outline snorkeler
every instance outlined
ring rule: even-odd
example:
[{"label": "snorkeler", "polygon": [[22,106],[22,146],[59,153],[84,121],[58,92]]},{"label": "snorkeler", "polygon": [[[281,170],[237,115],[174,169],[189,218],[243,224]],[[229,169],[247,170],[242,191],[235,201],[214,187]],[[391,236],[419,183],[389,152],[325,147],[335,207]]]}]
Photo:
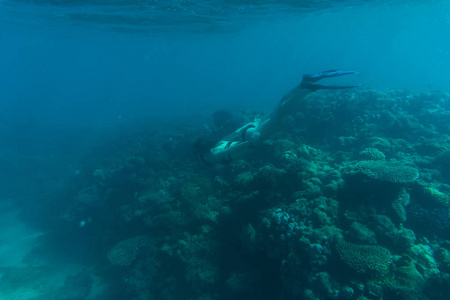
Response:
[{"label": "snorkeler", "polygon": [[197,153],[204,162],[225,162],[240,158],[251,152],[279,128],[284,117],[288,115],[293,109],[297,102],[310,93],[322,89],[343,89],[352,88],[358,86],[328,86],[315,83],[321,79],[352,74],[357,74],[357,72],[349,70],[331,70],[312,74],[308,74],[304,75],[301,83],[282,98],[276,108],[267,116],[253,121],[241,127],[232,133],[226,136],[216,143],[212,145],[199,140],[194,145]]}]

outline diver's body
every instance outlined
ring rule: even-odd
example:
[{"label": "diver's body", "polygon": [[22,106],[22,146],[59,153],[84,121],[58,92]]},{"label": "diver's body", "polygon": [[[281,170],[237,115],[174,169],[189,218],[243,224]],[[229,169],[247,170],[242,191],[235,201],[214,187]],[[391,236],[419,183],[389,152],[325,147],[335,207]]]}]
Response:
[{"label": "diver's body", "polygon": [[279,128],[283,119],[291,112],[296,104],[307,95],[319,89],[342,89],[356,87],[354,86],[327,86],[316,84],[317,81],[326,78],[340,76],[350,74],[354,74],[357,72],[346,70],[332,70],[308,75],[304,75],[301,83],[282,98],[276,108],[267,116],[249,123],[245,125],[223,138],[210,149],[207,160],[213,162],[229,161],[234,159],[238,159],[251,152]]}]

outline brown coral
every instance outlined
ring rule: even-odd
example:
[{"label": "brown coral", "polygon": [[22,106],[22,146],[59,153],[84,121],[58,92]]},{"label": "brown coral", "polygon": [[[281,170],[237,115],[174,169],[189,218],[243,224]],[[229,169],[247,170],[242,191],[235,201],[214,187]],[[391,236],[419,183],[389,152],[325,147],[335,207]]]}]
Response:
[{"label": "brown coral", "polygon": [[347,242],[341,241],[336,244],[336,249],[341,259],[350,267],[360,273],[365,273],[371,271],[383,271],[387,270],[393,259],[391,254],[388,249],[380,246],[368,245],[360,245]]}]

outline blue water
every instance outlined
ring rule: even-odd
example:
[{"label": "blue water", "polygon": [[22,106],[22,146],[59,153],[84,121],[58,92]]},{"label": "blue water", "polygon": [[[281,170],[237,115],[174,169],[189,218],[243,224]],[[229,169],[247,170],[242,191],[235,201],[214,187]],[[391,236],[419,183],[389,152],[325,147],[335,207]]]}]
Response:
[{"label": "blue water", "polygon": [[[135,28],[121,20],[104,20],[95,14],[103,11],[102,6],[73,4],[66,6],[4,1],[2,5],[2,24],[1,29],[2,49],[1,62],[2,104],[8,109],[39,112],[37,116],[45,120],[62,117],[58,122],[80,122],[79,117],[90,123],[120,115],[124,118],[164,114],[206,111],[222,105],[235,106],[267,110],[273,107],[276,99],[298,82],[302,73],[340,67],[356,69],[361,72],[361,82],[373,88],[405,88],[417,91],[448,89],[449,75],[445,74],[450,64],[448,49],[449,30],[448,3],[443,2],[432,5],[383,3],[375,5],[343,7],[336,11],[285,13],[268,8],[264,16],[248,13],[238,16],[223,13],[224,24],[217,22],[202,24],[198,22],[163,23],[162,28],[155,24]],[[132,14],[126,9],[138,4],[115,6],[114,14],[119,16],[123,7],[125,16]],[[63,17],[72,12],[85,15],[87,20]],[[166,18],[174,18],[169,11]]]},{"label": "blue water", "polygon": [[[338,94],[332,108],[318,96],[315,106],[305,106],[307,116],[296,114],[284,127],[300,158],[302,144],[343,156],[329,165],[341,171],[365,148],[378,148],[390,158],[419,167],[425,181],[406,187],[413,200],[429,197],[425,190],[434,188],[445,194],[450,192],[448,175],[445,171],[448,130],[447,102],[450,89],[450,2],[438,1],[96,1],[0,0],[0,219],[2,226],[0,254],[0,299],[260,299],[266,293],[252,286],[267,284],[273,271],[270,299],[349,299],[376,294],[370,277],[363,283],[370,292],[358,291],[351,270],[336,280],[336,253],[325,241],[311,241],[307,251],[294,264],[285,240],[274,246],[260,225],[278,214],[292,218],[278,225],[293,228],[301,223],[299,209],[290,206],[299,188],[312,207],[332,206],[305,194],[309,173],[301,175],[296,183],[283,179],[284,184],[263,181],[261,189],[241,182],[244,171],[265,177],[274,168],[292,171],[273,150],[259,155],[259,162],[206,169],[190,149],[197,137],[219,133],[212,127],[211,114],[218,109],[241,111],[245,117],[262,112],[269,113],[284,94],[300,83],[303,74],[339,68],[359,71],[356,76],[328,80],[328,84],[361,84],[368,93]],[[394,261],[393,273],[408,259],[416,260],[431,255],[420,247],[432,246],[438,266],[421,275],[428,282],[419,290],[384,284],[384,299],[445,299],[449,293],[429,292],[434,288],[441,292],[449,285],[448,206],[428,207],[418,200],[410,211],[410,224],[404,224],[416,234],[415,250],[400,246],[371,227],[386,214],[400,231],[401,225],[389,212],[390,203],[371,205],[375,190],[357,191],[368,206],[359,210],[360,218],[343,219],[344,209],[356,208],[340,197],[351,193],[353,179],[341,177],[348,185],[329,198],[341,202],[342,210],[330,224],[347,233],[357,226],[350,222],[363,223],[379,237],[375,242],[403,259]],[[125,268],[109,264],[107,254],[120,241],[145,234],[149,240],[152,263],[144,256]],[[439,212],[438,224],[421,232],[420,226]],[[300,259],[324,259],[332,262],[328,265],[299,263]],[[222,243],[230,242],[237,250],[224,259]],[[343,124],[341,129],[322,120],[322,114]],[[249,236],[256,229],[257,241],[241,239],[244,230]],[[290,263],[311,272],[285,271]],[[343,106],[339,116],[340,100],[355,104],[353,110]],[[328,155],[307,155],[301,159],[313,161]],[[323,279],[312,279],[315,271],[322,271]],[[390,99],[397,104],[377,105],[384,99]],[[155,278],[161,277],[151,288],[145,283]],[[385,193],[395,198],[396,186]],[[40,288],[40,277],[51,283]],[[256,189],[268,196],[252,196]],[[354,136],[353,145],[341,142]],[[244,197],[260,199],[257,205]],[[202,209],[214,212],[205,218]],[[310,215],[313,228],[320,227]],[[266,270],[255,266],[268,263]],[[228,214],[217,207],[229,207]],[[302,286],[294,278],[307,282]],[[194,199],[208,199],[198,204]],[[378,213],[369,217],[372,208]],[[297,163],[303,170],[305,161]]]}]

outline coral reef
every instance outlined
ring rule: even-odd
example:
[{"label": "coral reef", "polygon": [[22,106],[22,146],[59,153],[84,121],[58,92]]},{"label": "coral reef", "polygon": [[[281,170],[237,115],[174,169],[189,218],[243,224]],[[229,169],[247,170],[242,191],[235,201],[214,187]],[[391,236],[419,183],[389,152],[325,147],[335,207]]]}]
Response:
[{"label": "coral reef", "polygon": [[110,263],[117,266],[129,266],[134,262],[138,255],[140,251],[145,251],[150,253],[149,249],[151,248],[151,240],[146,236],[138,236],[130,238],[121,241],[114,245],[107,253],[107,257]]},{"label": "coral reef", "polygon": [[356,166],[361,172],[369,177],[374,179],[396,183],[403,183],[412,182],[418,178],[419,176],[418,170],[414,168],[402,165],[401,163],[375,160],[371,160],[369,161],[362,161],[358,162]]},{"label": "coral reef", "polygon": [[[319,91],[308,96],[284,123],[282,132],[271,137],[252,157],[227,164],[207,165],[187,151],[198,136],[215,138],[224,130],[201,120],[192,124],[158,124],[149,129],[118,136],[92,153],[82,172],[56,200],[52,211],[55,216],[47,238],[76,236],[76,242],[107,258],[95,269],[119,287],[121,299],[190,299],[194,300],[245,299],[310,299],[321,300],[344,299],[450,299],[450,228],[449,199],[450,189],[448,125],[450,118],[450,94],[439,92],[420,94],[399,90],[376,91],[364,88],[347,91]],[[80,235],[79,219],[93,219],[82,228],[90,235]],[[87,287],[89,277],[80,277]]]},{"label": "coral reef", "polygon": [[359,154],[361,159],[366,161],[373,160],[377,161],[380,160],[384,161],[386,157],[385,157],[384,153],[379,150],[375,148],[366,148],[366,149],[360,152]]},{"label": "coral reef", "polygon": [[392,262],[393,258],[389,250],[383,247],[374,245],[360,245],[347,242],[343,241],[339,241],[336,245],[336,249],[340,257],[344,263],[356,271],[360,273],[364,273],[372,271],[387,271],[389,266]]},{"label": "coral reef", "polygon": [[391,204],[391,207],[400,223],[406,221],[407,217],[406,210],[405,212],[405,207],[409,204],[410,198],[410,194],[404,189],[402,189],[402,190],[399,194],[393,201]]}]

